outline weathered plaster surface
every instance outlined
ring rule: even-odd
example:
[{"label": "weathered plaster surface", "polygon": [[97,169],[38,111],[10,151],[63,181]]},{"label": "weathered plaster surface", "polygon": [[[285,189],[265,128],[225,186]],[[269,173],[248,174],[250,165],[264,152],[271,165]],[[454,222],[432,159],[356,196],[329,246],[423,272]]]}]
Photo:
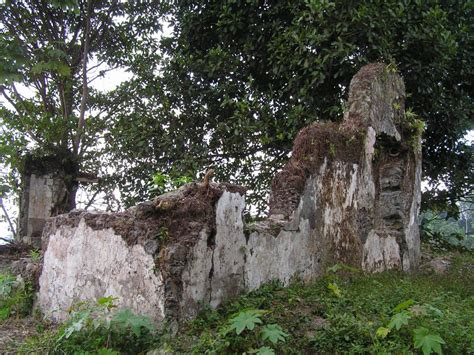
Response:
[{"label": "weathered plaster surface", "polygon": [[209,302],[211,293],[211,283],[210,274],[213,267],[213,250],[208,244],[209,233],[207,230],[203,230],[200,234],[197,242],[190,253],[187,265],[182,275],[183,285],[183,293],[181,301],[181,308],[186,310],[185,314],[183,314],[183,318],[189,318],[195,316],[201,308],[202,302]]},{"label": "weathered plaster surface", "polygon": [[264,232],[254,232],[250,234],[248,243],[246,247],[245,279],[246,287],[250,290],[258,288],[263,284],[272,280],[278,280],[287,286],[293,278],[297,277],[304,280],[308,280],[315,276],[312,271],[315,270],[314,260],[317,256],[317,252],[308,220],[302,219],[300,222],[298,231],[289,231],[281,230],[277,236]]},{"label": "weathered plaster surface", "polygon": [[244,255],[245,239],[243,230],[244,226],[242,218],[243,211],[245,207],[245,198],[238,193],[232,193],[225,191],[218,201],[216,209],[216,231],[214,251],[212,256],[213,268],[211,272],[211,290],[210,305],[217,306],[227,299],[235,297],[245,289],[244,280]]},{"label": "weathered plaster surface", "polygon": [[364,245],[363,256],[363,262],[362,266],[364,270],[372,272],[379,272],[390,269],[396,268],[400,268],[401,264],[399,245],[394,237],[389,236],[384,238],[379,236],[373,229],[369,234]]},{"label": "weathered plaster surface", "polygon": [[[406,251],[405,249],[402,256],[403,260],[403,271],[409,271],[418,267],[421,258],[420,251],[419,220],[419,215],[421,203],[421,181],[422,169],[421,152],[416,152],[415,157],[415,165],[413,189],[411,197],[409,213],[407,217],[408,222],[404,230],[406,238]],[[420,138],[420,148],[421,146],[421,136]]]},{"label": "weathered plaster surface", "polygon": [[83,300],[90,300],[94,301],[101,297],[113,296],[118,298],[117,302],[119,306],[129,308],[135,312],[149,316],[156,322],[160,322],[164,319],[163,298],[163,283],[154,271],[155,264],[152,255],[147,254],[141,245],[128,246],[119,235],[116,235],[112,229],[92,230],[82,219],[76,228],[65,226],[57,230],[55,234],[50,236],[48,246],[44,254],[43,270],[39,280],[40,288],[38,303],[50,318],[57,321],[64,321],[67,316],[66,310],[76,302]]},{"label": "weathered plaster surface", "polygon": [[40,175],[34,174],[30,174],[24,183],[22,202],[22,214],[20,229],[20,233],[23,237],[24,241],[39,247],[41,242],[41,236],[46,220],[53,215],[55,206],[60,203],[65,196],[66,188],[62,179],[51,174]]}]

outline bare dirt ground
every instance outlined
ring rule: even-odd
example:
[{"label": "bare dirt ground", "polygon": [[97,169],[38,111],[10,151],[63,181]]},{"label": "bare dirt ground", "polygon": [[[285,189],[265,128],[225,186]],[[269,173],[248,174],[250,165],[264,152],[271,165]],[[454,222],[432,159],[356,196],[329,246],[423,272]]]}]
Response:
[{"label": "bare dirt ground", "polygon": [[37,326],[40,326],[40,322],[32,316],[28,316],[30,317],[16,319],[12,318],[8,319],[2,323],[0,323],[0,354],[13,354],[17,353],[17,345],[25,341],[25,339],[38,335]]}]

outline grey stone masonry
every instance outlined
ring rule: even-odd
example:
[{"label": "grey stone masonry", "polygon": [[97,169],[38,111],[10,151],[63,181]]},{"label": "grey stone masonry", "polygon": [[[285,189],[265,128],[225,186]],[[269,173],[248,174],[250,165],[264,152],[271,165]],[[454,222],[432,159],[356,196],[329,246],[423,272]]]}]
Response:
[{"label": "grey stone masonry", "polygon": [[49,156],[40,158],[31,156],[28,156],[24,159],[22,173],[22,189],[20,201],[19,236],[21,240],[39,248],[41,244],[41,237],[46,220],[50,217],[65,213],[71,210],[71,203],[74,199],[77,183],[70,178],[69,174],[73,173],[74,167],[59,156]]}]

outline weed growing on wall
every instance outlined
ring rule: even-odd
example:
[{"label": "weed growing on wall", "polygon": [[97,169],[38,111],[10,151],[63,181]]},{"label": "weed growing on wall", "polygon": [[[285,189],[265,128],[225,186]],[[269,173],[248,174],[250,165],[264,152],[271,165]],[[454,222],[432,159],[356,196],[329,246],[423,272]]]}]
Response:
[{"label": "weed growing on wall", "polygon": [[424,121],[419,118],[413,111],[412,108],[408,108],[403,115],[405,119],[403,123],[403,127],[408,137],[406,138],[409,145],[417,152],[421,152],[421,138],[423,133],[425,129],[425,125]]},{"label": "weed growing on wall", "polygon": [[28,255],[30,257],[31,261],[35,262],[39,262],[41,258],[41,254],[40,250],[36,249],[31,249]]}]

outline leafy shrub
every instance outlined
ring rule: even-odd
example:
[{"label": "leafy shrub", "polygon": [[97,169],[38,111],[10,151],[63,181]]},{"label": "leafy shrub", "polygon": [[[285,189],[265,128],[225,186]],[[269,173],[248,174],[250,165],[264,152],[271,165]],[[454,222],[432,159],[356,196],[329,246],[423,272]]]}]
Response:
[{"label": "leafy shrub", "polygon": [[[177,337],[169,337],[162,348],[172,353],[209,354],[275,352],[287,354],[316,353],[371,353],[375,354],[436,353],[440,351],[456,354],[474,353],[474,273],[474,260],[471,253],[464,253],[454,257],[452,266],[446,275],[409,275],[395,271],[368,275],[343,265],[334,266],[328,269],[329,273],[310,284],[305,284],[296,281],[286,288],[274,282],[241,297],[222,308],[216,310],[208,309],[184,328]],[[278,331],[274,337],[279,341],[275,344],[263,336],[265,327],[286,333],[279,338]]]},{"label": "leafy shrub", "polygon": [[194,180],[188,176],[174,176],[174,174],[166,174],[161,172],[157,172],[152,175],[152,181],[150,185],[150,192],[155,195],[159,195],[164,193],[170,191],[174,190]]},{"label": "leafy shrub", "polygon": [[26,316],[30,314],[32,309],[34,294],[32,286],[29,282],[25,282],[20,276],[16,277],[9,274],[0,274],[0,322],[14,316],[18,318]]},{"label": "leafy shrub", "polygon": [[423,228],[422,230],[421,237],[422,241],[428,245],[434,250],[443,252],[448,251],[474,251],[474,236],[470,235],[465,235],[461,233],[442,234],[442,233],[433,231],[428,228]]},{"label": "leafy shrub", "polygon": [[137,315],[126,309],[117,310],[114,303],[116,299],[112,297],[101,298],[94,304],[82,302],[72,307],[70,320],[53,333],[48,333],[37,339],[27,342],[20,349],[21,353],[27,353],[41,347],[51,354],[87,354],[91,353],[98,354],[136,354],[149,349],[155,340],[156,329],[147,317]]},{"label": "leafy shrub", "polygon": [[452,250],[465,251],[474,251],[474,235],[470,234],[466,234],[464,230],[460,227],[459,222],[452,218],[448,218],[447,213],[439,213],[437,214],[430,211],[422,213],[421,237],[422,241],[430,246],[434,250],[443,252]]}]

